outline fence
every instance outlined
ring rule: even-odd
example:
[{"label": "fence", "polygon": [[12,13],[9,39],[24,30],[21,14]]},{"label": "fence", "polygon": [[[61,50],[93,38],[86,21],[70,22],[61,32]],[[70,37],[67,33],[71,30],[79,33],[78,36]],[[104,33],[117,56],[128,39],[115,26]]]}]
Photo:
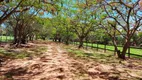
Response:
[{"label": "fence", "polygon": [[[108,51],[113,51],[115,54],[114,46],[110,45],[100,44],[96,43],[92,43],[86,42],[82,45],[86,47],[86,49],[89,48],[96,48],[97,52],[99,49],[104,50],[105,53],[108,49]],[[139,56],[137,57],[142,57],[142,47],[136,47],[130,46],[132,47],[129,47],[127,51],[128,57],[130,57],[130,55]],[[79,42],[72,42],[72,44],[77,45],[79,45]],[[122,46],[118,46],[118,49],[122,50]]]},{"label": "fence", "polygon": [[0,36],[0,44],[3,43],[8,43],[13,41],[14,40],[13,36]]}]

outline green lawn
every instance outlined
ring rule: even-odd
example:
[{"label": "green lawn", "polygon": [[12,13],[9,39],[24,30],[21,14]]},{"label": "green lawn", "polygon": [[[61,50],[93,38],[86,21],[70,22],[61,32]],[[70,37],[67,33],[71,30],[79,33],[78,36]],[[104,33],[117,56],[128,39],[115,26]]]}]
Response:
[{"label": "green lawn", "polygon": [[[142,57],[142,49],[130,48],[130,53],[132,54],[141,55]],[[108,45],[107,44],[106,49],[113,51],[114,49],[114,47],[110,45]],[[104,45],[102,44],[98,44],[99,49],[100,48],[103,48],[104,50]],[[88,46],[92,47],[92,44],[90,43],[88,43],[87,46]],[[93,47],[97,47],[97,44],[93,44],[93,46]],[[121,50],[122,50],[122,47],[117,47]],[[84,42],[84,46],[86,46],[86,42],[85,44]],[[79,44],[78,42],[77,44]]]},{"label": "green lawn", "polygon": [[0,41],[3,42],[11,41],[15,38],[12,36],[0,36]]}]

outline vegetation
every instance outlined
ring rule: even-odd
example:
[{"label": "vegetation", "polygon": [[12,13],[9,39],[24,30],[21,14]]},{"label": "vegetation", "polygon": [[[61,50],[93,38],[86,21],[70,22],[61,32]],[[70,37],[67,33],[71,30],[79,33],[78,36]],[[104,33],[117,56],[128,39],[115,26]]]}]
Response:
[{"label": "vegetation", "polygon": [[[59,1],[59,0],[50,1],[44,0],[43,1],[37,0],[33,1],[29,0],[25,2],[24,0],[20,0],[12,1],[8,0],[3,0],[0,2],[2,7],[1,12],[1,18],[0,23],[2,27],[1,29],[3,33],[1,34],[5,34],[9,36],[10,36],[10,34],[14,36],[14,40],[13,43],[16,46],[27,43],[29,41],[40,38],[44,40],[48,38],[53,39],[53,41],[65,42],[67,45],[71,41],[79,41],[79,48],[83,47],[83,42],[85,41],[89,41],[93,42],[104,39],[103,40],[103,44],[107,44],[110,40],[114,46],[116,51],[119,58],[125,59],[125,56],[128,49],[131,45],[140,46],[141,46],[141,28],[142,24],[141,19],[142,21],[141,12],[141,0],[133,1],[134,0],[121,1],[123,0],[115,1],[105,1],[101,0],[97,1],[93,0],[92,1],[86,0],[81,1],[79,0],[75,1],[63,0]],[[123,48],[120,50],[118,47],[119,44],[123,45]],[[123,7],[126,10],[122,10]],[[18,3],[16,5],[16,2],[20,2]],[[105,35],[103,34],[106,33]]]},{"label": "vegetation", "polygon": [[[130,53],[140,55],[142,55],[141,53],[142,49],[135,48],[131,47],[130,49]],[[110,45],[106,45],[106,46],[106,49],[114,51],[114,47]],[[104,48],[105,45],[101,44],[98,44],[98,49],[99,48],[105,49]],[[93,44],[93,48],[94,47],[97,47],[97,44]],[[91,47],[92,47],[92,44],[88,44],[86,45]],[[122,47],[118,46],[118,49],[122,50]],[[85,45],[87,44],[85,44],[83,44]],[[127,52],[128,54],[128,51]]]},{"label": "vegetation", "polygon": [[[134,72],[134,74],[139,75],[141,75],[141,73],[135,73],[135,71],[133,70],[131,71],[132,67],[130,70],[128,67],[128,66],[137,64],[138,65],[140,65],[142,64],[138,62],[138,64],[137,61],[139,61],[131,58],[130,60],[124,61],[126,60],[119,59],[115,57],[114,57],[113,53],[109,51],[106,53],[105,54],[102,50],[102,52],[90,49],[86,50],[82,49],[77,49],[76,47],[72,46],[65,46],[65,50],[66,49],[71,53],[68,55],[76,59],[77,60],[81,61],[82,60],[86,60],[87,62],[85,64],[90,67],[88,64],[90,63],[93,59],[94,63],[100,62],[98,63],[101,64],[99,63],[104,64],[106,65],[104,67],[100,66],[98,67],[102,67],[99,69],[104,69],[102,70],[106,73],[109,72],[109,75],[105,76],[105,78],[110,79],[110,77],[114,79],[124,79],[124,76],[120,74],[127,73],[125,74],[130,74],[129,72]],[[112,67],[112,65],[116,67],[112,69],[116,71],[115,72],[114,74],[113,71],[111,73],[111,68],[108,72],[107,69]],[[125,66],[127,65],[127,70],[125,70],[121,67],[119,70],[118,65],[120,68],[120,65],[124,67]],[[125,79],[128,79],[132,80],[134,79],[138,80],[138,78],[133,78],[135,77],[131,78],[131,79],[125,76]],[[94,68],[90,70],[91,73],[96,71],[97,70],[93,71],[94,69]],[[131,65],[131,60],[134,62]],[[135,59],[140,59],[141,61],[141,58],[137,58]],[[94,66],[98,66],[96,63]],[[96,74],[94,74],[98,76],[100,75]],[[119,73],[116,72],[118,71]],[[130,65],[129,63],[130,61]]]},{"label": "vegetation", "polygon": [[37,47],[39,46],[28,48],[28,51],[27,48],[23,49],[15,49],[9,48],[11,49],[6,49],[0,48],[0,57],[2,57],[12,59],[18,59],[31,58],[35,56],[40,56],[42,53],[43,52],[47,50],[46,47]]},{"label": "vegetation", "polygon": [[[127,52],[131,51],[132,54],[141,55],[142,39],[142,0],[0,0],[0,67],[1,63],[9,61],[9,57],[12,61],[9,62],[13,63],[14,60],[22,67],[31,60],[32,63],[28,66],[26,73],[33,73],[29,76],[31,76],[41,73],[45,71],[35,73],[35,72],[41,68],[48,69],[47,66],[48,62],[52,64],[52,63],[58,67],[57,63],[60,63],[67,67],[71,66],[71,68],[75,67],[78,72],[70,70],[68,73],[71,78],[70,71],[75,72],[77,78],[81,80],[85,80],[78,77],[84,75],[81,77],[90,76],[90,74],[86,70],[93,66],[88,67],[83,64],[87,63],[87,60],[91,60],[95,59],[98,63],[103,64],[107,63],[106,59],[111,62],[111,59],[120,63],[124,60],[129,60],[129,58],[133,60],[127,63],[131,63],[134,59],[130,57],[127,58]],[[96,54],[98,53],[102,53],[102,51],[94,52],[93,53],[83,49],[84,44],[89,46],[102,48],[106,47],[106,49],[115,50],[114,54],[110,52],[106,52],[106,54]],[[112,72],[106,73],[102,73],[103,69],[102,71],[97,72],[100,79],[103,75],[103,80],[104,79],[115,80],[121,79],[117,77],[110,77],[104,78],[104,77],[109,76],[110,73],[117,72],[117,70],[112,70]],[[75,48],[70,48],[63,50],[64,47],[65,46],[59,43],[66,43],[67,47],[71,47],[69,44],[74,42],[78,42],[78,48],[74,49]],[[13,75],[17,76],[17,74],[22,72],[12,73],[18,70],[11,71],[11,74],[8,69],[3,69],[8,71],[6,74],[6,71],[1,74],[5,75],[10,73],[10,80],[14,80],[15,79]],[[80,57],[82,63],[77,66],[75,65],[77,61],[76,58],[74,60],[74,56]],[[66,75],[60,74],[55,76],[61,79],[66,78]],[[36,69],[30,67],[36,64],[36,68],[38,67],[34,73],[31,69]],[[20,61],[18,62],[18,58],[20,60],[25,60],[25,64],[20,64]],[[126,76],[129,75],[129,79],[135,75],[125,73]],[[46,77],[38,80],[51,80]],[[129,65],[115,64],[120,65],[125,67],[129,67]],[[64,70],[60,69],[56,72],[64,72]],[[140,49],[129,48],[131,47],[139,47]],[[138,65],[138,69],[136,66],[133,68],[141,70]],[[101,63],[101,59],[105,60],[104,63]],[[34,76],[33,79],[40,78],[39,76],[36,77]],[[94,79],[91,74],[90,80]],[[109,65],[116,69],[116,66]],[[69,55],[74,55],[72,59]],[[95,43],[93,44],[85,44],[87,43]],[[140,62],[136,59],[136,64],[138,64],[137,61]],[[54,68],[53,64],[50,68]],[[51,71],[49,69],[46,74]],[[25,79],[26,80],[30,80],[31,78]],[[11,63],[9,67],[13,66]],[[130,64],[131,69],[133,66]],[[9,80],[8,78],[4,79],[5,80]],[[107,44],[109,46],[103,46]],[[39,64],[38,66],[35,62]],[[141,79],[138,75],[137,77]],[[95,44],[99,44],[99,46]],[[67,64],[66,66],[64,62]],[[20,79],[22,78],[16,77]],[[69,80],[69,78],[65,80]],[[114,57],[117,56],[118,58]]]}]

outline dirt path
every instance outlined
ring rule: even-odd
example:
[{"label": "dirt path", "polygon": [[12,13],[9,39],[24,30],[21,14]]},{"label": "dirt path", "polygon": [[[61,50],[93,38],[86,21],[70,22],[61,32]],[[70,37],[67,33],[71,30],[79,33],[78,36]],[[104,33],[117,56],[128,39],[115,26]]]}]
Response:
[{"label": "dirt path", "polygon": [[13,60],[9,62],[5,65],[3,66],[1,70],[7,73],[2,73],[4,74],[11,77],[15,80],[78,80],[78,77],[77,79],[73,79],[76,77],[76,72],[78,72],[79,73],[74,65],[80,65],[77,67],[80,68],[79,66],[84,65],[78,61],[73,59],[74,58],[69,57],[67,53],[60,45],[55,43],[52,43],[47,45],[48,49],[42,56],[35,58],[34,58],[30,60],[24,59],[25,60],[19,59]]},{"label": "dirt path", "polygon": [[[41,56],[39,56],[29,59],[17,59],[9,61],[6,65],[2,65],[4,66],[0,69],[4,72],[1,72],[1,75],[3,75],[7,76],[7,79],[4,80],[119,80],[118,77],[118,73],[123,79],[128,80],[126,79],[129,77],[130,79],[127,79],[129,80],[131,79],[131,76],[127,74],[125,70],[122,65],[112,66],[108,65],[99,63],[95,61],[91,61],[83,59],[77,59],[70,56],[69,57],[70,52],[69,54],[65,49],[64,50],[61,44],[57,44],[52,42],[53,43],[47,44],[35,44],[35,45],[48,47],[47,48],[47,52],[46,50]],[[136,76],[138,75],[132,74],[132,75]],[[122,73],[124,74],[120,74],[120,72]],[[141,70],[137,71],[138,72]]]},{"label": "dirt path", "polygon": [[[71,79],[73,75],[70,73],[69,64],[71,63],[71,59],[68,58],[65,50],[64,50],[58,45],[54,43],[51,44],[46,47],[48,47],[48,51],[40,57],[39,62],[39,63],[42,68],[40,69],[43,69],[39,71],[41,71],[41,74],[37,75],[32,77],[31,80],[57,80],[64,79],[69,80],[70,77]],[[37,62],[36,64],[38,64]]]}]

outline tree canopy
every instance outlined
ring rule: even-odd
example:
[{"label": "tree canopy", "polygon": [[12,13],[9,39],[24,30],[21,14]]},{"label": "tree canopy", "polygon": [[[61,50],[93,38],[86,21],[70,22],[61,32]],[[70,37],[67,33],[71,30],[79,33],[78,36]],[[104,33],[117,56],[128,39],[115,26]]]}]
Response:
[{"label": "tree canopy", "polygon": [[[13,43],[17,46],[20,44],[26,43],[30,40],[41,38],[42,39],[52,39],[55,41],[64,42],[67,44],[72,41],[78,41],[79,43],[79,48],[83,47],[83,42],[88,38],[89,38],[91,42],[98,41],[98,40],[103,41],[109,43],[109,41],[112,41],[119,58],[121,58],[125,59],[125,56],[126,52],[131,45],[132,38],[133,40],[134,41],[141,40],[142,22],[142,0],[124,0],[126,1],[120,0],[67,0],[15,0],[0,0],[0,24],[5,26],[8,30],[10,30],[14,37],[14,39]],[[123,48],[121,52],[118,48],[119,44],[123,45]],[[120,41],[119,43],[117,38],[121,39],[121,44]],[[137,44],[142,42],[136,42]]]}]

